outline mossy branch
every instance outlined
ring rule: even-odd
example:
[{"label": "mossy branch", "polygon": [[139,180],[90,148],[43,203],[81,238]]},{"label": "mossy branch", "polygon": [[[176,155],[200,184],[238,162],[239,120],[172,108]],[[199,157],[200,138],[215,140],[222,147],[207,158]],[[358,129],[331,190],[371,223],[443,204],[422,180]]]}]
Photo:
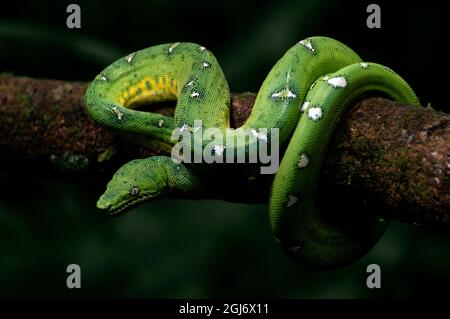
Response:
[{"label": "mossy branch", "polygon": [[[393,208],[387,215],[405,222],[450,227],[450,116],[424,107],[416,108],[381,98],[368,98],[359,102],[339,125],[337,132],[329,148],[323,171],[323,184],[330,185],[336,189],[351,188],[361,190]],[[118,167],[131,159],[160,154],[159,150],[132,145],[93,123],[83,111],[83,97],[88,84],[2,75],[0,80],[0,159],[4,170],[22,174],[36,174],[74,180],[94,180],[104,183]],[[255,98],[253,93],[232,94],[231,113],[232,126],[240,126],[250,114]],[[168,115],[173,114],[173,108],[166,106],[158,106],[152,110]],[[253,196],[254,201],[264,202],[267,198],[258,193]]]}]

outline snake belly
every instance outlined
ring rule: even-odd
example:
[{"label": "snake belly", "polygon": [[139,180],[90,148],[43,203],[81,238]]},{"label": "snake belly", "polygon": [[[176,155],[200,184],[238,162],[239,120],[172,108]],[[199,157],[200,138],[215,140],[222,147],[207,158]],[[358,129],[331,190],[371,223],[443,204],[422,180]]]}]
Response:
[{"label": "snake belly", "polygon": [[[317,268],[334,268],[351,263],[369,251],[378,240],[386,225],[376,219],[359,227],[357,234],[326,220],[317,204],[320,199],[317,186],[324,155],[338,121],[357,98],[369,91],[378,91],[396,100],[418,106],[418,100],[410,86],[392,70],[379,64],[364,62],[349,48],[337,40],[325,37],[312,37],[300,41],[288,50],[269,72],[258,93],[251,114],[241,128],[248,131],[261,128],[279,129],[279,143],[285,151],[279,168],[273,180],[269,202],[269,215],[275,238],[284,251],[297,262]],[[175,144],[171,136],[173,130],[194,130],[197,120],[201,120],[202,128],[217,128],[223,131],[229,127],[229,113],[230,97],[227,81],[214,55],[204,47],[195,43],[177,43],[154,46],[131,54],[111,64],[94,79],[86,93],[86,111],[95,122],[136,143],[156,146],[167,151]],[[171,192],[181,193],[203,191],[198,174],[181,164],[175,164],[166,157],[150,157],[125,164],[113,177],[96,206],[113,214],[128,209],[138,203],[157,198]],[[139,105],[156,103],[163,101],[177,101],[174,117],[138,110]],[[249,140],[244,140],[225,151],[235,154],[238,149],[248,149]]]}]

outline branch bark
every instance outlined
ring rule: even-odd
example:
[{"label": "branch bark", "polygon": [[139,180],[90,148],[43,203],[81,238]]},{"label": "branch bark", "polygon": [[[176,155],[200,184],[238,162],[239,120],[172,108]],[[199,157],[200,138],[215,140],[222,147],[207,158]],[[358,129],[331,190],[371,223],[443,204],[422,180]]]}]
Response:
[{"label": "branch bark", "polygon": [[[416,108],[381,98],[368,98],[357,103],[341,122],[328,151],[323,171],[323,184],[335,189],[349,188],[361,190],[391,207],[387,217],[392,217],[408,223],[443,226],[448,230],[450,226],[450,116],[427,108]],[[160,154],[159,150],[132,145],[93,123],[83,111],[83,97],[88,84],[2,75],[0,82],[0,162],[11,171],[21,174],[36,174],[72,180],[94,180],[104,183],[119,166],[132,159]],[[240,126],[250,114],[255,98],[253,93],[231,94],[231,126]],[[157,106],[151,110],[168,115],[173,114],[173,107]],[[254,201],[264,202],[267,198],[255,191]]]}]

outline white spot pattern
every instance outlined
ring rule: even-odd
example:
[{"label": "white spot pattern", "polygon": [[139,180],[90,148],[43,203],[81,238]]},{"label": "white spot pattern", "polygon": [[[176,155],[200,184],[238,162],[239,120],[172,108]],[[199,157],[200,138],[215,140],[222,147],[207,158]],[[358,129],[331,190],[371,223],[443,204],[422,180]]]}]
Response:
[{"label": "white spot pattern", "polygon": [[160,127],[160,128],[164,126],[165,122],[163,119],[160,119],[158,122],[158,127]]},{"label": "white spot pattern", "polygon": [[310,101],[305,101],[301,106],[301,111],[304,112],[307,110],[310,105]]},{"label": "white spot pattern", "polygon": [[344,88],[347,86],[347,82],[345,78],[346,77],[341,76],[337,76],[337,77],[330,78],[326,80],[328,84],[332,86],[334,88]]},{"label": "white spot pattern", "polygon": [[301,168],[305,168],[309,165],[310,161],[309,157],[305,154],[301,154],[298,162],[298,167]]},{"label": "white spot pattern", "polygon": [[290,90],[288,89],[284,89],[280,91],[271,95],[273,98],[286,99],[296,99],[297,97],[297,95]]},{"label": "white spot pattern", "polygon": [[185,131],[189,131],[189,126],[187,124],[183,124],[179,129],[179,131],[181,134],[185,132]]},{"label": "white spot pattern", "polygon": [[298,252],[297,251],[301,249],[301,248],[300,244],[299,246],[289,247],[288,249],[290,252],[294,254]]},{"label": "white spot pattern", "polygon": [[315,121],[320,119],[322,116],[322,108],[317,106],[315,106],[308,109],[308,118]]},{"label": "white spot pattern", "polygon": [[214,145],[213,148],[215,155],[222,156],[220,155],[224,155],[223,154],[225,147],[221,145]]},{"label": "white spot pattern", "polygon": [[168,52],[170,55],[176,47],[181,43],[179,42],[177,42],[173,44],[169,47]]},{"label": "white spot pattern", "polygon": [[112,112],[116,115],[118,120],[121,120],[123,117],[124,113],[123,113],[118,109],[119,108],[115,106],[112,108]]},{"label": "white spot pattern", "polygon": [[135,55],[135,53],[132,53],[128,55],[125,57],[125,60],[129,63],[131,63]]},{"label": "white spot pattern", "polygon": [[307,48],[310,52],[314,53],[315,52],[315,48],[314,48],[311,40],[307,39],[299,41],[299,44]]},{"label": "white spot pattern", "polygon": [[267,134],[268,133],[263,132],[259,132],[255,129],[251,129],[250,132],[251,135],[260,140],[262,140],[266,142],[267,142],[268,139]]},{"label": "white spot pattern", "polygon": [[196,91],[194,91],[191,93],[191,97],[199,97],[200,93]]},{"label": "white spot pattern", "polygon": [[298,202],[298,198],[292,195],[288,195],[288,200],[286,206],[287,207],[289,207],[293,205]]},{"label": "white spot pattern", "polygon": [[359,63],[360,67],[364,69],[368,68],[369,65],[367,63],[363,62]]},{"label": "white spot pattern", "polygon": [[202,62],[201,68],[206,69],[204,68],[208,68],[212,65],[208,62],[204,61],[205,62]]}]

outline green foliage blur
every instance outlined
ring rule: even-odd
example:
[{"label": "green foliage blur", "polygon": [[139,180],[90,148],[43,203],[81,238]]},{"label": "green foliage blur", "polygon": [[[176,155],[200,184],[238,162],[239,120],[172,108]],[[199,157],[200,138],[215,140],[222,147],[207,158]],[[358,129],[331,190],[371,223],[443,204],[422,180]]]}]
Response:
[{"label": "green foliage blur", "polygon": [[[393,221],[380,242],[368,255],[350,266],[334,271],[315,271],[295,265],[278,248],[272,236],[266,207],[213,201],[163,200],[146,204],[118,218],[103,216],[94,206],[102,190],[95,186],[79,185],[10,173],[7,167],[1,167],[0,174],[0,297],[94,297],[149,298],[266,297],[285,298],[350,298],[436,296],[448,296],[450,289],[450,236],[441,232],[409,226]],[[233,92],[257,91],[268,71],[289,47],[302,38],[314,35],[324,35],[336,38],[347,44],[367,60],[386,64],[402,75],[417,92],[423,105],[430,104],[444,111],[447,81],[431,81],[445,71],[448,52],[435,47],[444,37],[444,11],[439,6],[376,2],[382,7],[382,29],[370,30],[365,26],[367,1],[295,0],[285,1],[243,1],[231,0],[218,3],[211,1],[114,1],[24,1],[0,5],[0,72],[11,72],[18,75],[88,82],[101,70],[116,59],[130,52],[157,44],[179,41],[197,42],[209,48],[219,60]],[[81,6],[83,28],[70,30],[66,26],[66,6],[74,2]],[[382,288],[370,290],[366,286],[366,266],[372,263],[380,264],[382,271]],[[82,271],[82,289],[66,288],[66,266],[71,263],[80,264]]]}]

